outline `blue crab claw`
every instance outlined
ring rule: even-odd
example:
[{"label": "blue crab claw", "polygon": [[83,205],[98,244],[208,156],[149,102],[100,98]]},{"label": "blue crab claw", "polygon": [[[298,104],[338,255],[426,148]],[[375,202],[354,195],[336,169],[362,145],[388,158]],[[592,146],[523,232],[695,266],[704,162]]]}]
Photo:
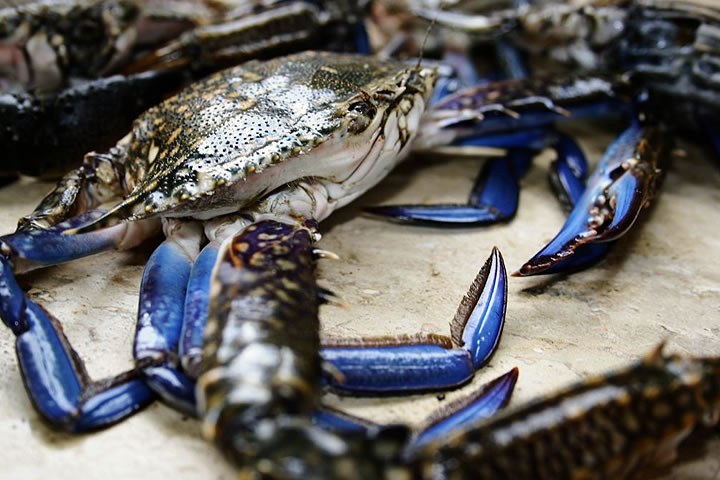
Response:
[{"label": "blue crab claw", "polygon": [[[463,425],[479,421],[493,416],[499,411],[506,406],[513,392],[519,372],[516,367],[506,373],[482,385],[469,396],[441,408],[429,416],[424,425],[417,429],[406,450],[412,451],[437,439],[445,437],[448,433],[461,429]],[[327,407],[323,407],[313,412],[313,423],[327,430],[342,433],[365,433],[370,434],[385,427]]]},{"label": "blue crab claw", "polygon": [[[550,272],[552,267],[578,253],[583,253],[579,249],[588,245],[615,240],[627,232],[633,224],[642,208],[646,206],[655,193],[655,188],[661,173],[658,166],[666,151],[662,136],[658,129],[634,124],[619,137],[608,150],[590,179],[582,195],[577,201],[564,226],[554,239],[514,274],[518,277]],[[586,249],[586,252],[597,253]]]},{"label": "blue crab claw", "polygon": [[480,420],[490,418],[507,405],[513,392],[520,371],[515,367],[506,373],[483,385],[479,390],[469,397],[461,399],[458,402],[445,407],[430,416],[425,426],[420,429],[408,449],[413,450],[428,444],[440,438],[444,438],[454,431],[459,430],[466,424],[476,423]]},{"label": "blue crab claw", "polygon": [[324,360],[330,363],[341,373],[342,381],[329,377],[327,382],[335,388],[355,393],[370,392],[398,392],[436,389],[464,383],[469,380],[477,369],[487,362],[497,347],[504,323],[507,295],[507,278],[501,254],[495,247],[492,253],[480,271],[462,302],[451,325],[451,338],[436,336],[429,338],[369,338],[359,339],[354,346],[352,340],[343,339],[341,343],[325,340],[321,354]]},{"label": "blue crab claw", "polygon": [[[561,134],[559,140],[555,147],[557,158],[550,166],[549,179],[558,199],[570,210],[575,206],[582,196],[585,189],[585,180],[588,170],[587,160],[581,148],[571,137]],[[606,255],[613,242],[587,244],[578,247],[577,254],[569,257],[557,263],[543,272],[545,274],[568,273],[586,268],[594,264]]]},{"label": "blue crab claw", "polygon": [[[467,382],[478,368],[488,361],[497,346],[504,322],[507,291],[507,276],[500,252],[495,248],[463,300],[452,324],[452,338],[437,335],[329,340],[320,353],[330,375],[326,382],[338,389],[358,393],[401,393],[422,390],[434,390]],[[223,252],[230,247],[211,242],[197,255],[198,243],[190,240],[201,236],[190,231],[194,228],[191,224],[176,229],[152,256],[143,276],[135,356],[153,390],[171,406],[189,414],[195,414],[194,379],[202,375],[204,347],[207,340],[203,336],[208,320],[208,308],[212,301],[210,285],[221,272],[217,269]],[[233,242],[246,250],[241,254],[253,256],[257,236],[274,235],[276,229],[289,227],[273,222],[261,222],[236,237]],[[314,259],[326,256],[321,250],[310,249]],[[278,259],[285,269],[291,266],[283,259]],[[323,290],[314,286],[319,296]]]}]

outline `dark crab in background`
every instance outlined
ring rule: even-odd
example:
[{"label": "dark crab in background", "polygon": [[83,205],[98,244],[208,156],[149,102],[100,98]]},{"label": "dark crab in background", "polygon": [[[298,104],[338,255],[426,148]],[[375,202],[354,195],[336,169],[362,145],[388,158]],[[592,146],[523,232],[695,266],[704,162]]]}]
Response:
[{"label": "dark crab in background", "polygon": [[0,144],[4,149],[0,175],[12,176],[15,172],[52,179],[78,163],[85,152],[108,148],[129,129],[132,121],[141,113],[190,82],[221,68],[253,58],[266,58],[311,48],[328,50],[370,52],[363,24],[365,3],[283,1],[257,2],[240,1],[219,3],[188,0],[164,1],[142,0],[95,0],[25,1],[0,6]]}]

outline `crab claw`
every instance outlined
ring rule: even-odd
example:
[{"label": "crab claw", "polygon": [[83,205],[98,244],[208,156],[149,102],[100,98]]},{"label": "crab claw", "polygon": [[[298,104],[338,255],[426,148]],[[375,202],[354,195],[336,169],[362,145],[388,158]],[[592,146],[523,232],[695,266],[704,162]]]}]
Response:
[{"label": "crab claw", "polygon": [[653,197],[661,172],[658,166],[668,150],[658,129],[634,123],[612,144],[589,180],[587,187],[575,206],[562,229],[551,242],[516,272],[514,276],[527,276],[550,272],[551,268],[579,252],[579,248],[595,243],[612,241],[624,235],[634,223],[640,211]]}]

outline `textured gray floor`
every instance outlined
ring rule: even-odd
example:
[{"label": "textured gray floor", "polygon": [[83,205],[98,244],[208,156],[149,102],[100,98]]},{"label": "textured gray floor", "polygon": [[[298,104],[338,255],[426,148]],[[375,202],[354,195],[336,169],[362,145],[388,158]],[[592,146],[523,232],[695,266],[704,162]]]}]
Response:
[{"label": "textured gray floor", "polygon": [[[619,242],[608,258],[593,269],[572,276],[511,280],[507,322],[499,351],[473,384],[446,396],[453,399],[514,366],[521,368],[514,403],[518,403],[584,377],[630,362],[665,338],[671,350],[686,354],[720,354],[720,274],[717,267],[720,254],[720,171],[692,152],[688,158],[675,161],[666,179],[662,195],[644,215],[636,231]],[[444,333],[458,303],[494,244],[501,248],[509,270],[516,269],[554,235],[564,220],[545,180],[547,159],[537,162],[524,181],[519,215],[510,224],[481,229],[446,231],[382,223],[359,215],[358,206],[379,203],[462,201],[480,164],[469,160],[409,162],[361,200],[338,213],[323,226],[322,247],[339,253],[343,260],[322,262],[320,283],[339,292],[350,308],[323,307],[324,329],[339,335],[351,335],[430,331]],[[50,430],[41,422],[27,399],[16,367],[12,334],[0,330],[0,461],[5,479],[34,478],[49,474],[54,478],[233,479],[233,472],[212,447],[200,438],[197,421],[184,418],[159,403],[112,429],[76,438]],[[31,285],[30,295],[62,319],[67,334],[96,378],[128,368],[140,274],[151,250],[150,246],[130,252],[111,252],[23,277],[24,284]],[[404,398],[363,399],[327,396],[332,404],[378,421],[418,422],[442,402],[433,395]],[[688,443],[680,452],[686,463],[655,475],[664,479],[720,479],[720,442],[717,435]],[[18,216],[31,210],[50,185],[28,180],[0,189],[0,233],[10,233]],[[582,137],[595,161],[610,136],[588,127]]]}]

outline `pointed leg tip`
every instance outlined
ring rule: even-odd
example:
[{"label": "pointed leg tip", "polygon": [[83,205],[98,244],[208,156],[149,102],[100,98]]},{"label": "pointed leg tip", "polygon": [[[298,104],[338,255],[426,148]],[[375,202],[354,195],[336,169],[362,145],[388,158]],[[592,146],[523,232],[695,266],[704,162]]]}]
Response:
[{"label": "pointed leg tip", "polygon": [[511,276],[516,277],[527,277],[532,276],[538,273],[538,267],[529,262],[523,265],[517,270],[512,273]]}]

